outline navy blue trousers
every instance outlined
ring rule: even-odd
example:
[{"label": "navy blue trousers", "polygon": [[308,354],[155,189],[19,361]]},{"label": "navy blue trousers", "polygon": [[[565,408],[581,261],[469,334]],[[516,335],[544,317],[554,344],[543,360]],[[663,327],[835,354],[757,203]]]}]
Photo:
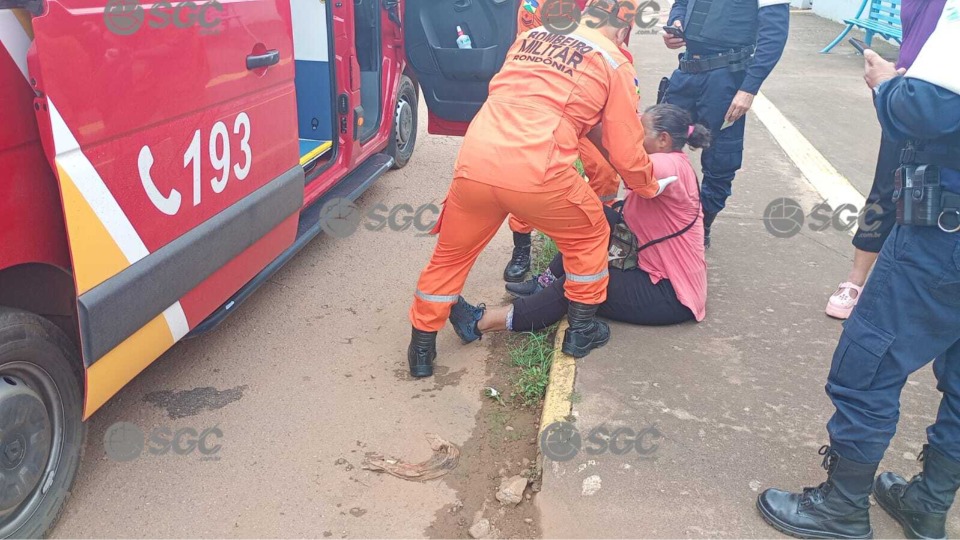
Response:
[{"label": "navy blue trousers", "polygon": [[882,248],[876,266],[850,319],[846,322],[832,362],[825,390],[837,409],[827,425],[832,447],[843,457],[861,463],[878,463],[894,435],[899,417],[900,395],[909,375],[933,361],[933,368],[942,397],[936,421],[927,431],[928,442],[953,460],[960,461],[960,234],[945,233],[934,227],[896,226]]},{"label": "navy blue trousers", "polygon": [[663,102],[675,105],[688,111],[691,115],[694,123],[699,123],[709,128],[713,135],[713,144],[702,153],[703,178],[701,192],[704,213],[718,213],[724,208],[726,200],[732,193],[732,182],[742,163],[746,115],[726,129],[721,131],[725,116],[745,77],[746,71],[733,72],[728,67],[697,74],[690,74],[677,70],[672,74]]}]

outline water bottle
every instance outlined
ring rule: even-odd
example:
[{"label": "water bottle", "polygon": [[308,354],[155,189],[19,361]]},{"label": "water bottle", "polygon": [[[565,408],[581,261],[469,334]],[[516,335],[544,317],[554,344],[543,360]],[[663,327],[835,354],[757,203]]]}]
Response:
[{"label": "water bottle", "polygon": [[472,49],[472,41],[469,35],[465,34],[460,25],[456,27],[458,37],[456,41],[459,48],[462,49]]}]

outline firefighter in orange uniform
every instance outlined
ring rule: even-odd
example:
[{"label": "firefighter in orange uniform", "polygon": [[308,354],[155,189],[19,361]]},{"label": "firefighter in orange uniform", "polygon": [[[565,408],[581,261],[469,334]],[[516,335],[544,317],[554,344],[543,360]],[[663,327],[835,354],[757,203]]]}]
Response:
[{"label": "firefighter in orange uniform", "polygon": [[[596,147],[587,138],[581,138],[579,148],[579,155],[590,186],[603,203],[612,203],[618,194],[620,183],[619,176],[615,170],[603,157]],[[513,233],[514,248],[512,257],[505,267],[503,277],[506,282],[522,282],[530,270],[531,258],[532,233],[533,227],[511,214],[508,225]],[[541,12],[542,4],[550,0],[521,0],[518,15],[518,33],[521,34],[542,27]],[[633,59],[629,52],[621,45],[620,50],[632,65]],[[577,0],[578,7],[582,12],[585,7],[586,0]]]},{"label": "firefighter in orange uniform", "polygon": [[[579,140],[599,124],[603,147],[629,189],[649,199],[658,193],[659,185],[653,177],[651,163],[643,148],[644,131],[637,112],[638,100],[635,69],[619,49],[631,29],[607,24],[594,29],[583,23],[570,35],[555,34],[541,29],[522,35],[510,49],[503,67],[490,83],[489,97],[468,129],[455,166],[454,177],[435,231],[440,232],[432,258],[419,279],[409,316],[413,329],[407,356],[412,377],[431,377],[436,356],[436,337],[457,302],[471,267],[510,213],[549,235],[563,254],[570,325],[564,336],[562,352],[579,358],[610,340],[609,326],[595,318],[597,307],[606,299],[609,229],[600,200],[573,167],[579,155]],[[609,10],[616,10],[616,4],[609,0],[592,0]]]}]

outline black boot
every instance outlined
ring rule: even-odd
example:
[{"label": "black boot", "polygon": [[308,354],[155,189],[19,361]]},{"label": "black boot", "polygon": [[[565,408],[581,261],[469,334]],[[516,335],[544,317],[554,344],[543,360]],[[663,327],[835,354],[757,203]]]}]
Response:
[{"label": "black boot", "polygon": [[504,271],[503,277],[505,281],[513,283],[523,282],[527,273],[530,271],[531,259],[531,233],[519,233],[513,232],[514,245],[513,254]]},{"label": "black boot", "polygon": [[531,296],[543,290],[538,278],[536,276],[528,280],[518,283],[506,283],[505,286],[506,291],[511,295],[516,298],[526,297]]},{"label": "black boot", "polygon": [[568,309],[568,315],[569,327],[566,329],[562,346],[562,352],[575,358],[581,358],[587,356],[591,350],[598,348],[608,343],[610,339],[610,328],[605,322],[596,319],[597,305],[590,305],[577,302],[570,302]]},{"label": "black boot", "polygon": [[433,362],[437,356],[436,349],[436,342],[437,332],[427,332],[412,328],[412,336],[408,351],[408,360],[411,376],[418,378],[429,377],[433,375]]},{"label": "black boot", "polygon": [[930,445],[925,445],[919,459],[923,462],[923,471],[915,476],[908,482],[903,478],[891,472],[885,472],[878,476],[874,484],[874,492],[877,502],[882,508],[902,525],[905,536],[912,539],[923,538],[946,538],[945,524],[947,515],[960,485],[960,463],[951,460]]},{"label": "black boot", "polygon": [[711,244],[711,228],[718,214],[719,213],[710,213],[704,212],[703,224],[704,226],[704,244],[705,248],[709,248]]},{"label": "black boot", "polygon": [[800,493],[793,493],[775,489],[767,489],[758,497],[757,506],[763,519],[780,532],[800,538],[872,538],[873,533],[869,519],[869,495],[878,464],[862,464],[843,458],[828,446],[823,446],[819,453],[825,456],[822,465],[828,472],[827,481],[814,488],[806,488]]}]

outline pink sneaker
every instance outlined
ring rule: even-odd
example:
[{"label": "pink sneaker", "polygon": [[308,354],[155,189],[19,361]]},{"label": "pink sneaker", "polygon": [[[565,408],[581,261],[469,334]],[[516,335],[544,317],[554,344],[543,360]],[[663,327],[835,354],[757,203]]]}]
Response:
[{"label": "pink sneaker", "polygon": [[[838,287],[837,291],[830,297],[825,311],[828,316],[838,319],[844,320],[848,319],[857,303],[862,293],[863,287],[850,282],[843,282]],[[850,291],[855,291],[856,294],[852,296]]]}]

